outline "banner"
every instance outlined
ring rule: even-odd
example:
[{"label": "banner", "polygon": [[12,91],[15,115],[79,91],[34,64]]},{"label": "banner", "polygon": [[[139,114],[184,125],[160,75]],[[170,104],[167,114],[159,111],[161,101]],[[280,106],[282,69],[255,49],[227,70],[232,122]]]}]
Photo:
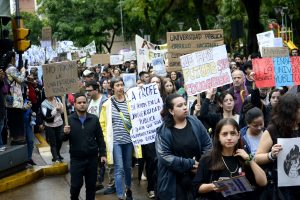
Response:
[{"label": "banner", "polygon": [[227,189],[221,192],[224,197],[241,193],[253,191],[253,189],[251,185],[245,176],[237,176],[237,177],[216,181],[213,182],[214,185],[219,188],[227,188]]},{"label": "banner", "polygon": [[185,84],[187,94],[190,96],[200,93],[207,90],[211,88],[216,88],[227,84],[232,83],[231,73],[230,71],[226,48],[225,45],[220,46],[201,51],[200,51],[182,56],[180,58]]},{"label": "banner", "polygon": [[110,65],[122,65],[123,63],[123,55],[110,55]]},{"label": "banner", "polygon": [[300,64],[300,56],[294,56],[292,57],[282,57],[270,58],[254,59],[252,60],[253,68],[255,75],[255,83],[258,88],[269,87],[274,87],[274,86],[278,87],[287,86],[300,85],[300,72],[299,68]]},{"label": "banner", "polygon": [[168,59],[168,71],[173,71],[175,67],[177,69],[181,69],[180,60],[180,56],[198,51],[204,50],[210,48],[222,45],[224,44],[223,29],[215,29],[213,30],[196,31],[178,32],[169,32],[167,33]]},{"label": "banner", "polygon": [[284,47],[262,47],[262,49],[261,53],[262,57],[289,57],[289,52],[288,48]]},{"label": "banner", "polygon": [[105,64],[109,64],[110,62],[110,54],[95,54],[91,56],[91,64],[94,65],[100,64],[104,65]]},{"label": "banner", "polygon": [[153,143],[155,140],[156,134],[156,130],[162,123],[162,121],[160,113],[163,107],[163,103],[160,94],[159,90],[156,84],[146,84],[142,88],[138,87],[131,88],[127,93],[130,101],[130,118],[132,123],[131,136],[132,141],[134,145],[139,145]]},{"label": "banner", "polygon": [[300,139],[299,137],[297,138],[278,138],[278,144],[282,144],[282,150],[279,152],[277,160],[278,172],[278,187],[295,186],[299,186],[300,184],[300,152],[299,148],[300,144]]},{"label": "banner", "polygon": [[63,62],[44,65],[42,65],[43,72],[44,90],[45,88],[46,97],[63,95],[70,92],[74,93],[79,92],[78,74],[76,61],[73,61],[69,62]]}]

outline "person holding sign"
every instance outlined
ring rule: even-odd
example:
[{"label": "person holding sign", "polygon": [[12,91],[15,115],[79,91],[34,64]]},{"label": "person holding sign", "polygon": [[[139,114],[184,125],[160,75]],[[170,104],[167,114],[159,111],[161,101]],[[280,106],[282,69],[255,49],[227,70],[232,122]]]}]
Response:
[{"label": "person holding sign", "polygon": [[106,163],[106,151],[104,139],[101,128],[99,123],[99,119],[93,114],[87,113],[87,99],[85,95],[80,93],[76,93],[74,98],[75,98],[74,104],[75,108],[75,112],[69,116],[68,120],[69,124],[64,127],[64,134],[65,140],[69,140],[70,146],[70,153],[71,163],[70,167],[71,181],[71,189],[70,187],[71,200],[78,200],[81,188],[83,184],[83,177],[85,178],[86,192],[86,200],[94,200],[95,196],[97,173],[97,166],[98,154],[102,162]]},{"label": "person holding sign", "polygon": [[279,177],[277,177],[277,157],[282,149],[281,145],[277,144],[277,138],[293,138],[300,137],[300,101],[299,97],[295,94],[288,93],[278,98],[279,100],[277,104],[273,109],[273,112],[270,124],[267,129],[263,134],[258,147],[256,155],[256,162],[261,165],[268,164],[268,168],[267,169],[271,175],[269,178],[269,183],[268,188],[276,188],[276,190],[265,190],[265,198],[270,198],[274,197],[276,199],[292,200],[299,199],[300,193],[300,186],[288,187],[282,187],[278,188],[277,183]]},{"label": "person holding sign", "polygon": [[[217,125],[213,142],[214,148],[204,156],[200,161],[198,170],[194,180],[194,185],[201,197],[208,199],[215,199],[213,200],[226,199],[220,192],[231,189],[226,187],[224,188],[217,187],[213,182],[232,178],[236,176],[246,176],[247,180],[253,185],[264,186],[267,184],[267,179],[264,172],[254,161],[252,156],[246,153],[240,144],[239,124],[233,118],[224,118]],[[241,193],[231,197],[234,199],[255,199],[255,192],[248,193]],[[246,190],[243,184],[239,183],[238,190]]]},{"label": "person holding sign", "polygon": [[205,128],[197,118],[193,116],[188,116],[188,111],[187,104],[184,98],[178,94],[172,94],[167,97],[162,114],[164,122],[157,130],[155,145],[158,160],[157,171],[157,191],[156,198],[160,200],[171,200],[175,199],[180,200],[187,200],[194,199],[192,188],[192,180],[198,167],[198,162],[201,156],[212,147],[210,138]]},{"label": "person holding sign", "polygon": [[[108,165],[114,165],[115,176],[115,180],[116,192],[119,199],[123,199],[123,177],[125,174],[125,181],[126,191],[125,195],[127,200],[132,200],[131,181],[131,170],[132,158],[133,146],[130,135],[130,131],[132,127],[129,114],[129,105],[124,93],[124,83],[122,77],[113,77],[110,84],[113,91],[113,96],[106,101],[103,105],[100,116],[100,123],[106,140],[108,156]],[[141,150],[137,153],[137,157],[141,157],[141,151]]]}]

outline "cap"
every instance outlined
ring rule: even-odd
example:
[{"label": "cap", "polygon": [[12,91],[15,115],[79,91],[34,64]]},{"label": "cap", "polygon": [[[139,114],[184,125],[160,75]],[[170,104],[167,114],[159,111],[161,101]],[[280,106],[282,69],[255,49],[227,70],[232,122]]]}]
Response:
[{"label": "cap", "polygon": [[94,74],[94,72],[88,69],[87,69],[83,72],[83,76],[86,76],[84,77],[89,76]]}]

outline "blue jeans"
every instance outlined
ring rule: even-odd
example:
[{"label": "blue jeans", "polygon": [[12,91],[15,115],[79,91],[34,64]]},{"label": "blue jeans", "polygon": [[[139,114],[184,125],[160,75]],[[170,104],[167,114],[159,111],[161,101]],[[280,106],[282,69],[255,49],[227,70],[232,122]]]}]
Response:
[{"label": "blue jeans", "polygon": [[28,158],[29,160],[32,159],[32,155],[34,146],[34,134],[32,130],[32,125],[31,127],[30,122],[25,120],[24,127],[26,136],[26,140],[28,152]]},{"label": "blue jeans", "polygon": [[2,119],[0,119],[0,148],[3,144],[2,137],[1,133],[2,135],[2,130],[4,126],[4,118]]},{"label": "blue jeans", "polygon": [[130,188],[131,186],[131,173],[132,167],[131,169],[132,161],[132,157],[133,147],[132,143],[124,144],[118,144],[114,143],[113,146],[113,155],[114,163],[115,177],[115,181],[116,191],[118,198],[123,198],[123,193],[124,193],[122,180],[124,175],[125,175],[125,184],[126,188]]}]

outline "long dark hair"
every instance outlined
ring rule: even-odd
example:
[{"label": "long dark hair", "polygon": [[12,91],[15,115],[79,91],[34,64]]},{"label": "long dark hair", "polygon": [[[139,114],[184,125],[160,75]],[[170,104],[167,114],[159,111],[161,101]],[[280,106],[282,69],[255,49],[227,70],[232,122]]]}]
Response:
[{"label": "long dark hair", "polygon": [[[217,99],[219,103],[220,104],[222,105],[224,100],[227,95],[231,95],[232,96],[234,101],[237,99],[235,97],[231,92],[227,91],[223,91],[218,97],[217,95],[218,99]],[[222,108],[219,104],[219,107],[218,111],[219,113],[223,113],[223,106]],[[236,114],[233,108],[232,113],[232,115],[235,115]]]},{"label": "long dark hair", "polygon": [[182,97],[182,96],[176,93],[168,95],[165,101],[163,109],[161,113],[164,122],[166,127],[170,128],[174,126],[175,125],[175,121],[172,114],[169,111],[169,109],[173,110],[174,106],[173,101],[175,98]]},{"label": "long dark hair", "polygon": [[[219,137],[221,130],[225,125],[232,125],[238,133],[240,131],[238,123],[233,119],[231,118],[225,118],[221,120],[220,120],[216,126],[215,134],[213,140],[213,148],[210,153],[211,158],[212,162],[209,170],[218,171],[225,169],[224,163],[223,162],[221,158],[222,158],[222,151],[223,147],[220,142]],[[241,147],[241,143],[239,138],[237,145],[236,143],[235,149],[234,151]]]},{"label": "long dark hair", "polygon": [[300,107],[300,100],[299,95],[290,93],[288,93],[284,95],[279,97],[279,100],[277,104],[272,110],[271,119],[271,125],[275,126],[275,127],[282,136],[291,136],[294,127],[296,126],[297,122],[297,111]]},{"label": "long dark hair", "polygon": [[2,61],[2,63],[5,69],[6,69],[11,62],[12,62],[12,58],[15,58],[15,54],[16,56],[15,52],[11,51],[8,51],[7,53],[3,55],[1,59]]}]

